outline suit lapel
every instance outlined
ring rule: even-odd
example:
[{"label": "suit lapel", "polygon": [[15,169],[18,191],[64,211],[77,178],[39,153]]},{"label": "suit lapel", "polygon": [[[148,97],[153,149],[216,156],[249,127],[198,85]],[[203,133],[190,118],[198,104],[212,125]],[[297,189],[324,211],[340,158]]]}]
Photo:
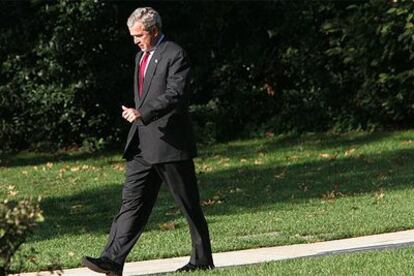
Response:
[{"label": "suit lapel", "polygon": [[145,74],[144,80],[142,98],[141,96],[139,107],[141,107],[148,93],[154,73],[155,73],[157,66],[161,58],[160,49],[160,47],[157,47],[154,52],[153,55],[150,60]]}]

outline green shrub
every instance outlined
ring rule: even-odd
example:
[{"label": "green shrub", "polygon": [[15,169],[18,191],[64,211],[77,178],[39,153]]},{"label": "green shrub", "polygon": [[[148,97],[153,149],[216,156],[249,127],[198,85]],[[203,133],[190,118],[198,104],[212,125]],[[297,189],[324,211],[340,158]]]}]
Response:
[{"label": "green shrub", "polygon": [[6,41],[21,42],[6,48],[5,55],[1,57],[0,108],[0,140],[3,148],[19,149],[24,148],[32,148],[44,150],[53,150],[67,146],[89,144],[93,141],[110,141],[120,132],[119,110],[114,108],[114,103],[121,101],[122,97],[118,91],[128,91],[130,82],[122,82],[127,76],[130,81],[130,74],[124,74],[122,58],[118,59],[117,50],[120,30],[114,27],[117,23],[113,8],[107,8],[105,3],[96,3],[92,1],[76,2],[62,0],[54,3],[35,1],[21,4],[17,3],[12,11],[20,13],[21,22],[15,20],[10,33],[6,33],[3,37]]},{"label": "green shrub", "polygon": [[322,27],[329,41],[329,48],[325,51],[332,65],[332,83],[338,83],[337,88],[348,97],[343,103],[351,109],[354,119],[365,126],[374,125],[389,127],[411,126],[411,119],[414,114],[414,69],[413,65],[414,59],[414,16],[412,12],[414,8],[414,1],[397,1],[389,3],[385,1],[370,1],[357,5],[350,5],[334,19],[326,22]]},{"label": "green shrub", "polygon": [[12,258],[18,250],[20,246],[24,243],[30,234],[32,234],[34,228],[38,223],[43,221],[42,210],[41,212],[39,201],[35,201],[28,199],[17,201],[10,200],[15,192],[13,187],[9,187],[9,195],[10,199],[6,199],[0,202],[0,275],[5,275],[10,272],[10,267]]}]

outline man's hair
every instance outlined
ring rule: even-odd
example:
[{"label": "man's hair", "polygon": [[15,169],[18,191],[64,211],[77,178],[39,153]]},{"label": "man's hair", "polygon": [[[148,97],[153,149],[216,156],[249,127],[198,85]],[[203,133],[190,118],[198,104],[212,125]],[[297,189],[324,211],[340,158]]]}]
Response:
[{"label": "man's hair", "polygon": [[137,22],[142,23],[146,31],[149,31],[153,26],[157,26],[158,30],[162,31],[161,30],[162,24],[161,18],[158,12],[152,8],[150,7],[145,7],[141,8],[138,8],[132,12],[127,21],[127,24],[128,28],[132,28]]}]

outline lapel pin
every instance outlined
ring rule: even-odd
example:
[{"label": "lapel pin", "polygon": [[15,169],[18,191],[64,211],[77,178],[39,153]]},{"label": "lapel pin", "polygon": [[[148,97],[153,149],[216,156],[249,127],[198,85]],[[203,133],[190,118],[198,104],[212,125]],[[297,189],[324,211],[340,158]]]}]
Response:
[{"label": "lapel pin", "polygon": [[158,59],[155,59],[155,63],[158,63]]}]

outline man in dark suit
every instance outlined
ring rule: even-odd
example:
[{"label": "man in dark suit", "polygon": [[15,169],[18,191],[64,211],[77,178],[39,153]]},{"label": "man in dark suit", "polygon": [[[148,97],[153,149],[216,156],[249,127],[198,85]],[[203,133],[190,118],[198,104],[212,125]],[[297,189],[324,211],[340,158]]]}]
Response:
[{"label": "man in dark suit", "polygon": [[190,271],[200,269],[210,269],[214,267],[212,257],[208,227],[201,208],[193,160],[197,153],[188,112],[188,96],[186,90],[190,69],[186,54],[182,48],[173,42],[167,40],[161,31],[161,18],[153,8],[138,8],[130,16],[127,23],[131,36],[141,51],[136,55],[134,81],[134,90],[135,108],[122,106],[122,116],[132,124],[124,151],[126,162],[126,178],[122,193],[122,203],[120,211],[114,219],[109,235],[108,242],[99,258],[84,257],[82,263],[92,270],[110,275],[121,275],[126,257],[140,236],[151,212],[157,196],[161,183],[165,183],[184,214],[189,224],[192,242],[191,261],[177,271]]}]

